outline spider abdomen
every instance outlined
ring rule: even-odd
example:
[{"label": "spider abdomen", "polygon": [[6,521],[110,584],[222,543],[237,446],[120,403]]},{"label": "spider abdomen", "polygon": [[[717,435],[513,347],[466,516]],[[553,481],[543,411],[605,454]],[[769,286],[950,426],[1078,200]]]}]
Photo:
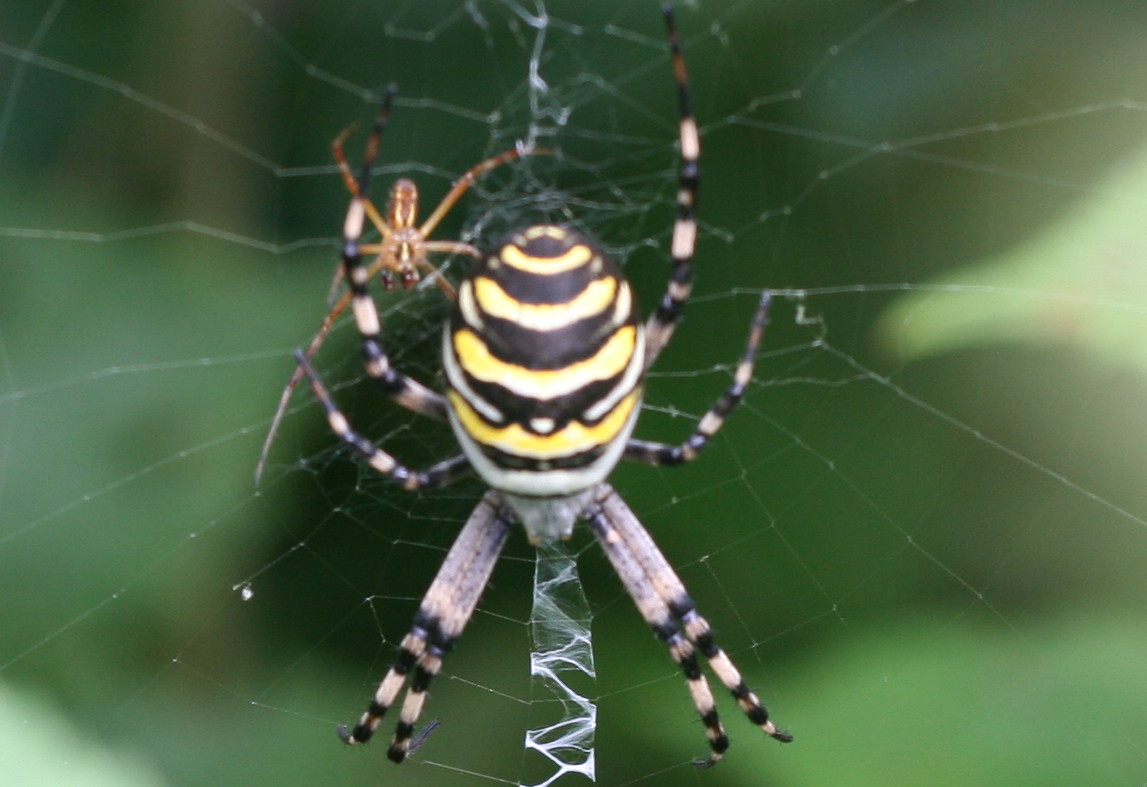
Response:
[{"label": "spider abdomen", "polygon": [[571,496],[603,480],[619,459],[640,407],[645,351],[643,327],[639,322],[631,291],[617,265],[579,233],[561,227],[539,224],[516,233],[478,262],[459,288],[456,309],[443,334],[443,358],[451,423],[474,469],[494,488],[522,497]]}]

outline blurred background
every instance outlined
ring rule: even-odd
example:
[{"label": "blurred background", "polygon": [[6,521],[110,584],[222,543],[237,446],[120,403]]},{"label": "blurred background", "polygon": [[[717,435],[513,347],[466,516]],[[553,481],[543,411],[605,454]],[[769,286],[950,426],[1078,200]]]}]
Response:
[{"label": "blurred background", "polygon": [[[847,1],[682,3],[678,14],[704,146],[697,296],[650,381],[640,437],[680,441],[728,381],[759,290],[776,293],[764,349],[748,399],[700,461],[684,469],[621,466],[612,478],[674,564],[722,642],[795,744],[766,741],[722,691],[720,706],[733,744],[725,763],[699,774],[705,739],[682,680],[584,531],[573,542],[593,617],[599,784],[1141,784],[1147,781],[1147,220],[1147,7],[1129,0]],[[376,175],[378,196],[399,175],[417,179],[425,215],[467,167],[527,139],[555,151],[494,170],[451,213],[435,235],[486,244],[518,224],[550,219],[581,227],[624,263],[648,311],[664,288],[675,188],[676,102],[658,5],[647,0],[517,2],[81,2],[18,0],[0,6],[0,775],[9,784],[537,784],[551,771],[522,745],[526,729],[557,720],[529,673],[533,551],[515,534],[478,612],[435,685],[424,718],[442,723],[407,765],[390,765],[383,744],[347,751],[333,730],[360,715],[459,525],[482,492],[476,481],[413,497],[376,478],[336,444],[308,390],[296,392],[258,488],[253,470],[281,389],[325,313],[347,194],[330,158],[329,142],[350,123],[368,124],[388,81],[401,89]],[[352,323],[340,322],[316,363],[356,422],[408,462],[424,465],[453,452],[451,435],[386,403],[360,372]],[[394,362],[429,384],[437,383],[437,326],[449,304],[433,286],[378,295]],[[464,274],[464,260],[439,259],[451,279]]]}]

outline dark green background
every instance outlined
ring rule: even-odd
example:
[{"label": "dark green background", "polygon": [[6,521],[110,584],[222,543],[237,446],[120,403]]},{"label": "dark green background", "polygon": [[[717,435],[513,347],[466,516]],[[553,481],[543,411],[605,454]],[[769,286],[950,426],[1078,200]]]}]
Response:
[{"label": "dark green background", "polygon": [[[779,297],[749,401],[697,465],[675,471],[623,466],[614,476],[794,745],[765,741],[721,695],[733,749],[716,771],[693,770],[704,740],[683,683],[584,533],[575,541],[595,620],[600,784],[1142,784],[1147,778],[1147,542],[1144,433],[1143,298],[1135,279],[1089,310],[1130,315],[1126,349],[1099,353],[1036,325],[1037,342],[992,342],[905,362],[883,347],[873,326],[904,284],[916,285],[1052,230],[1133,158],[1147,128],[1147,15],[1137,2],[708,2],[679,10],[705,150],[697,299],[651,381],[641,437],[679,440],[726,383],[759,288],[809,289],[807,298]],[[250,475],[294,347],[307,341],[322,315],[346,198],[327,145],[348,122],[369,120],[377,91],[390,79],[402,86],[378,184],[413,172],[429,208],[461,170],[524,136],[531,115],[526,73],[538,32],[507,2],[259,3],[263,23],[228,2],[17,2],[0,7],[0,773],[7,784],[488,784],[541,778],[544,770],[521,750],[525,730],[552,717],[528,681],[531,549],[514,537],[483,606],[435,687],[425,718],[444,722],[408,766],[392,767],[381,744],[350,752],[336,742],[334,724],[355,719],[480,486],[473,483],[414,499],[377,480],[336,448],[308,394],[299,396],[258,491]],[[441,238],[474,230],[482,241],[523,220],[576,221],[624,261],[648,309],[663,288],[673,195],[674,95],[654,2],[550,2],[541,63],[549,105],[574,111],[541,140],[560,152],[496,172],[443,224]],[[423,464],[452,451],[450,435],[395,412],[358,375],[351,327],[343,324],[318,363],[349,410],[406,460]],[[439,295],[383,295],[394,359],[423,380],[434,380]],[[1144,246],[1119,246],[1117,263],[1136,273],[1147,262]],[[1052,295],[996,288],[1000,307]],[[247,580],[255,595],[245,603],[232,587]],[[798,325],[798,304],[823,323]]]}]

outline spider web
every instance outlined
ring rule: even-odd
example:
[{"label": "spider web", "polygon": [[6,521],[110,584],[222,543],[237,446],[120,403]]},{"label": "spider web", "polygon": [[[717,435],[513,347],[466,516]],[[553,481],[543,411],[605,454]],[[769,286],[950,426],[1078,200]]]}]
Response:
[{"label": "spider web", "polygon": [[[433,687],[423,720],[440,722],[405,766],[391,767],[378,744],[346,752],[333,728],[357,718],[481,486],[471,481],[421,495],[402,494],[337,447],[308,393],[296,395],[260,488],[250,478],[279,389],[322,316],[346,197],[327,147],[348,122],[367,122],[387,81],[401,86],[376,183],[413,176],[428,211],[464,169],[523,140],[556,150],[488,173],[435,235],[484,243],[517,224],[545,220],[576,224],[623,262],[647,310],[664,289],[675,186],[675,100],[660,15],[652,2],[148,3],[118,5],[26,0],[0,8],[0,706],[6,783],[254,783],[539,784],[561,768],[526,744],[596,711],[580,750],[604,784],[1143,783],[1146,779],[1147,502],[1143,492],[1147,290],[1146,13],[1138,2],[686,2],[678,12],[704,146],[697,296],[650,380],[640,437],[680,441],[728,381],[761,288],[776,296],[763,352],[746,402],[698,462],[681,470],[622,465],[611,478],[679,572],[722,643],[795,743],[779,748],[744,721],[725,692],[717,692],[733,748],[718,769],[696,775],[705,740],[681,678],[584,531],[551,563],[514,535],[469,628]],[[358,368],[353,325],[341,321],[316,363],[355,422],[405,460],[421,467],[455,450],[448,431],[383,403]],[[414,377],[436,383],[436,329],[447,305],[435,287],[378,295],[393,361]],[[575,565],[583,582],[552,596],[592,633],[591,668],[556,676],[585,702],[563,702],[531,677],[531,657],[586,638],[579,626],[531,612],[536,570]]]}]

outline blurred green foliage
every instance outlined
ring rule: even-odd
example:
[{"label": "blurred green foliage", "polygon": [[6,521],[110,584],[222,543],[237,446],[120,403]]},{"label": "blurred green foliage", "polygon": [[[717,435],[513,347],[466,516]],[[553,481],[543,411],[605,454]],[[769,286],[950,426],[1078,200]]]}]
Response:
[{"label": "blurred green foliage", "polygon": [[881,319],[887,343],[901,356],[912,359],[956,349],[1002,343],[1018,343],[1075,351],[1144,373],[1147,369],[1147,264],[1147,224],[1143,216],[1147,187],[1147,145],[1128,153],[1109,178],[1096,184],[1094,193],[1081,198],[1058,220],[1022,243],[980,263],[954,269],[896,303]]}]

